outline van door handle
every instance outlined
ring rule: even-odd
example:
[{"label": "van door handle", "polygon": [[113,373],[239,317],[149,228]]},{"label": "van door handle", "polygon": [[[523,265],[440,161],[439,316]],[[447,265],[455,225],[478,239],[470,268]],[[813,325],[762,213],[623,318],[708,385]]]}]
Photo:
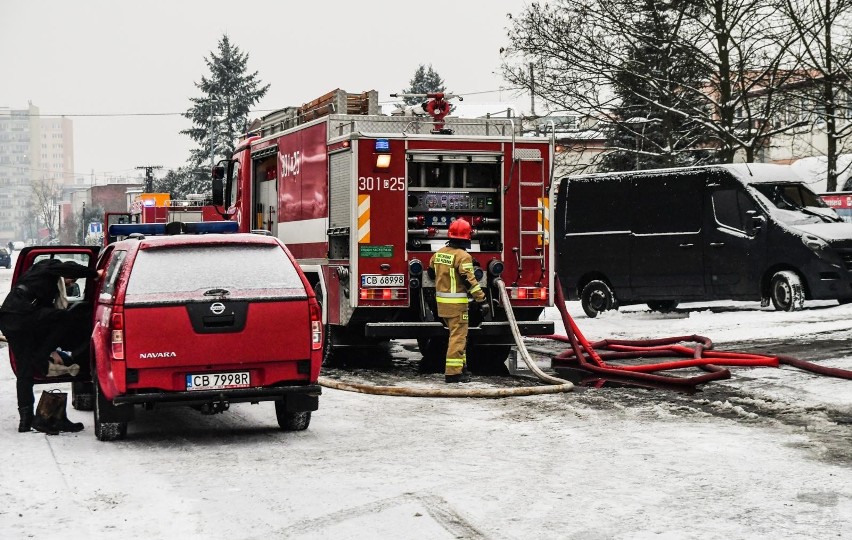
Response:
[{"label": "van door handle", "polygon": [[694,247],[694,244],[690,243],[683,243],[679,244],[679,247],[687,249],[690,248]]},{"label": "van door handle", "polygon": [[711,242],[710,241],[709,246],[714,247],[722,247],[725,245],[724,242]]}]

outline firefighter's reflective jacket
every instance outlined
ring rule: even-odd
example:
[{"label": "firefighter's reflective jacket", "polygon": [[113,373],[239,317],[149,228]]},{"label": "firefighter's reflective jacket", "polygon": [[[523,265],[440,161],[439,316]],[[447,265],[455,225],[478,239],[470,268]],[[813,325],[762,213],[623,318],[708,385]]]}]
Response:
[{"label": "firefighter's reflective jacket", "polygon": [[478,302],[485,302],[485,295],[475,277],[472,257],[464,249],[447,246],[441,248],[432,256],[429,266],[435,270],[436,299],[439,317],[453,317],[468,312],[468,293]]}]

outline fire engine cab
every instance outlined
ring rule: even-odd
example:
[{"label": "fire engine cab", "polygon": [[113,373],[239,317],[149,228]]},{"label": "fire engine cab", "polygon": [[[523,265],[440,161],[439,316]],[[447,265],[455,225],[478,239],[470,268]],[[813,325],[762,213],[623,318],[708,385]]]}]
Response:
[{"label": "fire engine cab", "polygon": [[376,91],[352,94],[337,90],[302,106],[282,109],[257,120],[236,147],[233,159],[214,169],[214,202],[223,202],[223,212],[238,223],[241,231],[264,229],[282,240],[293,253],[320,300],[326,329],[326,359],[339,347],[372,345],[388,339],[415,338],[425,359],[443,360],[448,332],[435,314],[434,286],[425,270],[433,253],[446,243],[448,226],[461,216],[473,225],[471,250],[478,277],[492,307],[493,320],[479,321],[478,310],[471,310],[468,361],[503,362],[514,340],[496,285],[498,277],[505,282],[521,335],[552,334],[553,322],[538,320],[543,310],[554,302],[548,191],[551,183],[554,142],[551,138],[522,136],[512,118],[458,118],[446,115],[450,110],[446,94],[424,94],[423,114],[380,115]]}]

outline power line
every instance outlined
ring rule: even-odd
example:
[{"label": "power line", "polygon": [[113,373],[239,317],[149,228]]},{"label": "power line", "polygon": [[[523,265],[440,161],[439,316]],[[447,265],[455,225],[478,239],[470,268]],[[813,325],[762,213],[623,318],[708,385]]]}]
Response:
[{"label": "power line", "polygon": [[[72,175],[75,176],[85,176],[91,174],[88,172],[79,172],[75,171],[69,172],[59,171],[52,169],[35,168],[16,165],[12,165],[0,164],[0,168],[11,169],[18,169],[30,172],[56,174],[60,174],[64,176]],[[123,176],[135,169],[124,169],[113,171],[105,171],[99,172],[95,175],[101,177],[119,176]],[[176,169],[181,167],[179,165],[174,167],[167,167],[171,169]]]},{"label": "power line", "polygon": [[[184,112],[155,112],[99,113],[42,113],[16,112],[15,116],[26,117],[39,117],[60,118],[65,117],[88,118],[133,117],[180,116],[184,116],[188,113]],[[479,91],[475,92],[456,92],[457,95],[467,96],[487,94],[519,90],[527,90],[523,87],[511,87],[492,90]],[[250,112],[250,114],[266,113],[280,110],[280,108],[273,109],[257,109]],[[401,100],[390,100],[386,101],[380,101],[379,104],[387,104],[399,102]]]}]

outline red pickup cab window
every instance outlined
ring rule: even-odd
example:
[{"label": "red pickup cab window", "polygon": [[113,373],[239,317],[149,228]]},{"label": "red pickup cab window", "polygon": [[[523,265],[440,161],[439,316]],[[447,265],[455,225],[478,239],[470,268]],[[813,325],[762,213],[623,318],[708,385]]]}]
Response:
[{"label": "red pickup cab window", "polygon": [[200,300],[207,293],[221,289],[227,290],[230,298],[249,297],[306,297],[306,292],[299,273],[285,252],[278,245],[213,245],[183,246],[179,249],[164,247],[139,250],[130,273],[126,294],[126,302],[153,300],[155,296],[167,296],[171,299]]}]

